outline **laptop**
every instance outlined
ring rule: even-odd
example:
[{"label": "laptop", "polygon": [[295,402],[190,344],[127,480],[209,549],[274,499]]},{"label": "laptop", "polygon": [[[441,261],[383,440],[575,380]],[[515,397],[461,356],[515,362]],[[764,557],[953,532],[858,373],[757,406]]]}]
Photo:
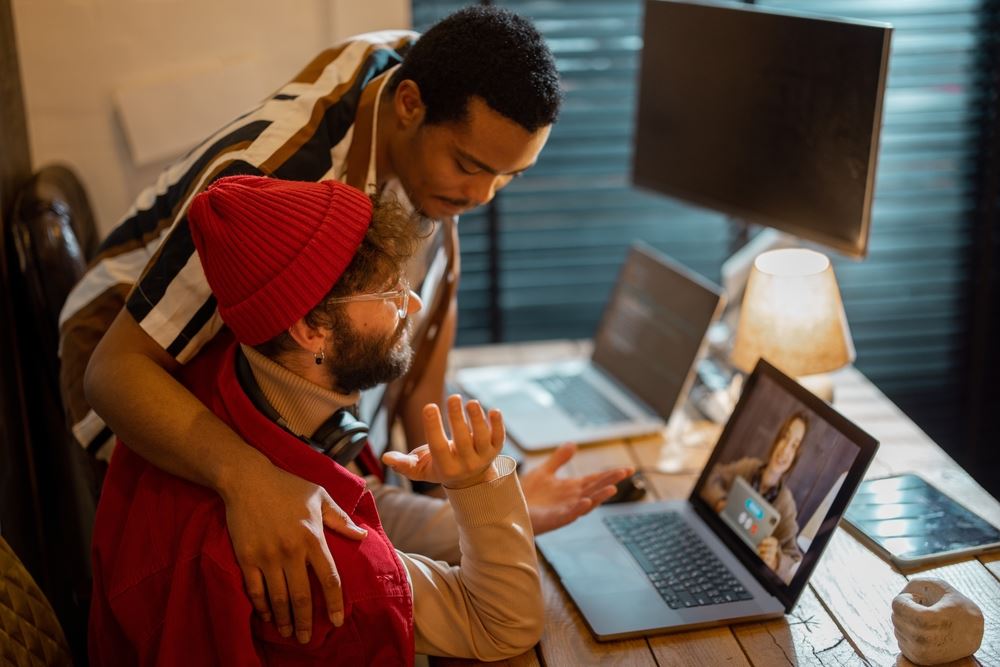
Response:
[{"label": "laptop", "polygon": [[[793,608],[877,450],[877,441],[767,362],[761,360],[747,381],[742,395],[688,500],[604,506],[562,529],[536,537],[536,543],[599,641],[779,617]],[[724,519],[734,493],[758,503],[762,488],[750,493],[732,480],[763,478],[748,472],[772,465],[784,470],[780,484],[766,491],[775,512],[789,514],[768,531],[780,545],[774,563],[765,563],[754,544]],[[796,418],[807,426],[793,461],[770,453],[790,446],[787,425]],[[761,503],[763,519],[769,515]]]},{"label": "laptop", "polygon": [[726,505],[720,516],[730,529],[748,544],[752,549],[756,549],[760,543],[774,532],[781,515],[748,481],[738,475],[734,480],[728,494]]},{"label": "laptop", "polygon": [[455,379],[465,393],[503,412],[508,434],[524,451],[547,449],[569,441],[584,444],[649,434],[661,430],[692,381],[694,363],[705,343],[705,333],[722,308],[722,290],[646,244],[636,243],[630,248],[595,336],[592,358],[517,366],[508,365],[461,369]]}]

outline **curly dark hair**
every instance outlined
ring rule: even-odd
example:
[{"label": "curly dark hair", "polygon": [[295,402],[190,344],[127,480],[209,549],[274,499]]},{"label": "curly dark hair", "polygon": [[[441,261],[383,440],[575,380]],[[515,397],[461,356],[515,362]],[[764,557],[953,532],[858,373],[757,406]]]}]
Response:
[{"label": "curly dark hair", "polygon": [[530,21],[509,11],[492,6],[471,6],[449,15],[433,26],[417,40],[390,81],[389,88],[394,92],[402,80],[412,80],[418,85],[426,111],[425,122],[430,125],[466,120],[469,97],[480,97],[489,107],[532,133],[555,122],[561,102],[560,86],[553,56],[539,33]]},{"label": "curly dark hair", "polygon": [[[414,253],[421,239],[430,232],[429,222],[415,214],[410,214],[394,198],[371,196],[373,206],[372,221],[360,246],[345,271],[325,296],[303,319],[313,328],[331,327],[339,321],[336,315],[345,307],[342,303],[330,304],[328,299],[360,293],[389,289],[388,283],[402,275],[406,263]],[[258,352],[272,359],[285,353],[301,349],[286,330],[269,341],[254,347]]]}]

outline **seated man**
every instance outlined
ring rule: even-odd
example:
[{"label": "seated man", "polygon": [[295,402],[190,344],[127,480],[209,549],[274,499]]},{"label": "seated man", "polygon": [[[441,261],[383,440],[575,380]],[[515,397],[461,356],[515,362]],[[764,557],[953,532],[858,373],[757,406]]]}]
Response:
[{"label": "seated man", "polygon": [[[194,200],[189,215],[192,237],[227,328],[179,374],[183,384],[219,418],[278,467],[321,486],[346,513],[359,542],[326,530],[324,543],[343,574],[343,612],[327,617],[316,603],[311,635],[289,639],[255,615],[227,530],[224,501],[212,491],[162,471],[125,447],[116,447],[104,486],[94,532],[94,595],[90,621],[90,654],[94,665],[210,663],[215,664],[305,664],[313,660],[351,665],[413,663],[414,652],[492,660],[519,654],[538,642],[544,613],[530,521],[511,458],[497,457],[505,436],[500,414],[469,402],[463,415],[461,400],[454,395],[446,402],[453,441],[447,440],[436,404],[423,410],[428,444],[417,452],[419,477],[444,484],[458,526],[462,555],[460,567],[392,550],[364,481],[335,462],[343,448],[324,453],[319,434],[333,430],[364,389],[405,373],[411,354],[407,317],[422,305],[401,279],[402,267],[418,239],[416,227],[397,205],[384,203],[374,207],[363,193],[336,181],[293,182],[250,176],[223,178]],[[322,588],[312,585],[313,596],[322,597]]]}]

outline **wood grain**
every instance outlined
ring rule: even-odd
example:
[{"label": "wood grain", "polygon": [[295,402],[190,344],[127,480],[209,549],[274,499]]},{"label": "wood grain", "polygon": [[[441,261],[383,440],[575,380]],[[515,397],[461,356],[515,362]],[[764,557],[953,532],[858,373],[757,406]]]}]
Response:
[{"label": "wood grain", "polygon": [[618,467],[634,467],[634,462],[624,444],[620,442],[580,446],[570,463],[574,475],[584,475]]},{"label": "wood grain", "polygon": [[452,658],[430,657],[428,662],[435,667],[470,667],[480,665],[487,665],[491,667],[541,667],[541,663],[536,651],[537,648],[513,658],[500,661],[485,663],[474,660]]},{"label": "wood grain", "polygon": [[992,573],[994,577],[1000,580],[1000,553],[994,553],[983,555],[979,557],[979,561]]},{"label": "wood grain", "polygon": [[685,455],[683,451],[677,453],[678,446],[661,437],[642,438],[630,440],[629,447],[633,460],[640,469],[644,471],[643,476],[645,480],[657,499],[671,500],[687,498],[697,478],[697,474],[688,473],[674,474],[666,474],[655,472],[658,463],[666,458],[673,460],[677,457]]},{"label": "wood grain", "polygon": [[807,587],[793,611],[783,619],[733,626],[733,632],[752,664],[773,666],[788,665],[811,666],[834,666],[858,664],[862,659],[840,629],[820,603],[811,589]]},{"label": "wood grain", "polygon": [[839,527],[833,536],[810,581],[814,592],[857,651],[873,665],[889,665],[895,662],[898,650],[890,619],[891,601],[905,585],[906,579]]},{"label": "wood grain", "polygon": [[663,665],[725,665],[734,667],[745,666],[749,667],[750,663],[729,627],[721,627],[689,632],[657,636],[649,638],[649,644],[658,664]]}]

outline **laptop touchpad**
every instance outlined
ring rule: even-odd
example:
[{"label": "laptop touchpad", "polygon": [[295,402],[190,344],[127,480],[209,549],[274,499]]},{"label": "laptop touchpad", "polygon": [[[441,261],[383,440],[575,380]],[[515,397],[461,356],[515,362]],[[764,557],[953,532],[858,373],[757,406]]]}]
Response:
[{"label": "laptop touchpad", "polygon": [[567,585],[574,580],[593,583],[596,577],[603,582],[601,586],[603,592],[649,589],[649,583],[645,575],[632,556],[616,542],[606,542],[599,540],[569,540],[559,543],[558,550],[553,553],[549,550],[545,552],[545,557],[557,566],[560,577]]}]

